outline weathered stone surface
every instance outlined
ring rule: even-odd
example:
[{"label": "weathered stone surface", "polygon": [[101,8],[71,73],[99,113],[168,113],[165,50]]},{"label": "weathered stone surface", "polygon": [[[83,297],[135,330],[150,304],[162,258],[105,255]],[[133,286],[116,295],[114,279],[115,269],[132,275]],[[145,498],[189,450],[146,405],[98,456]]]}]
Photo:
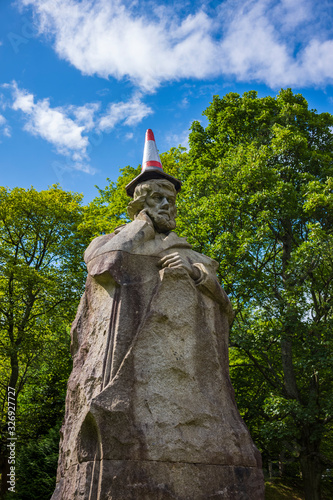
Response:
[{"label": "weathered stone surface", "polygon": [[[116,499],[127,500],[227,500],[231,499],[244,500],[264,499],[264,489],[262,475],[259,469],[255,468],[185,463],[174,463],[147,461],[124,461],[102,460],[101,465],[101,482],[98,481],[98,474],[94,473],[94,462],[86,462],[70,471],[68,477],[61,479],[54,494],[53,499],[58,500],[62,498],[84,500],[112,500]],[[91,482],[91,477],[95,477],[95,481]]]},{"label": "weathered stone surface", "polygon": [[[216,279],[217,262],[193,251],[187,241],[173,233],[158,233],[147,220],[135,220],[117,233],[100,237],[93,241],[84,255],[89,271],[86,287],[72,330],[73,371],[69,380],[61,442],[57,484],[52,500],[88,499],[93,500],[161,499],[200,500],[212,498],[260,500],[265,498],[260,456],[237,409],[228,371],[228,333],[232,312],[229,300]],[[186,266],[161,268],[160,258],[174,252]],[[186,262],[195,268],[195,279],[189,276]]]}]

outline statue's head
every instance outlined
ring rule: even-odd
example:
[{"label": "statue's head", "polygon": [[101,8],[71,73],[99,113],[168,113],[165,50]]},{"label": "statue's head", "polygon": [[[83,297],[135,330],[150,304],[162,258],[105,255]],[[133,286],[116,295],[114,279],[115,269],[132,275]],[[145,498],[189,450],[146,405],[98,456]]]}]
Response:
[{"label": "statue's head", "polygon": [[151,179],[138,184],[135,189],[133,199],[128,205],[127,212],[131,219],[135,219],[141,211],[144,209],[151,219],[157,232],[165,233],[170,231],[176,227],[176,223],[175,220],[177,212],[175,203],[176,199],[176,190],[174,184],[165,179]]},{"label": "statue's head", "polygon": [[126,187],[126,191],[129,196],[133,197],[133,201],[128,204],[127,212],[131,219],[135,219],[143,209],[152,221],[156,231],[162,233],[167,233],[176,227],[176,205],[175,207],[176,194],[181,190],[181,181],[164,172],[152,130],[148,128],[145,138],[145,143],[141,173],[130,182]]}]

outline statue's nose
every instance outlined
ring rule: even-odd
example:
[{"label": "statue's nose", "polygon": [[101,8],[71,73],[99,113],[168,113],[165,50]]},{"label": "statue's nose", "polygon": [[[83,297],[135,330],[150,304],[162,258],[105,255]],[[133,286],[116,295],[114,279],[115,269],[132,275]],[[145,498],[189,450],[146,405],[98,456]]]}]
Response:
[{"label": "statue's nose", "polygon": [[161,203],[161,206],[164,207],[169,207],[169,203],[167,199],[164,197]]}]

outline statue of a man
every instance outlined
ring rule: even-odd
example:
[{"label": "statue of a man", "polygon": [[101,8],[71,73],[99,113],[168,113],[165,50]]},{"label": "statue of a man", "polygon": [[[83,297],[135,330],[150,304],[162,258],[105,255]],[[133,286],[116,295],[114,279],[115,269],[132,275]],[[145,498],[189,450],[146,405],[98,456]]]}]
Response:
[{"label": "statue of a man", "polygon": [[69,380],[60,452],[57,485],[52,500],[86,499],[93,500],[167,500],[204,500],[211,498],[260,500],[265,498],[260,456],[237,409],[228,371],[228,333],[233,314],[230,302],[216,278],[217,263],[208,257],[193,251],[190,244],[174,232],[176,211],[175,200],[181,182],[163,172],[152,132],[147,131],[143,170],[126,188],[132,199],[127,210],[133,221],[117,229],[114,233],[96,238],[84,253],[89,274],[86,287],[72,330],[73,371]]}]

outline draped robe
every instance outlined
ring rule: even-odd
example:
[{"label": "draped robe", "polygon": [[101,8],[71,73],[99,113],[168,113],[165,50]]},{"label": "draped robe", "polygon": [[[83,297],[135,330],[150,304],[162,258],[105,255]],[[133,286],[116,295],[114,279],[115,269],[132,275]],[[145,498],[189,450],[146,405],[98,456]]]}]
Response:
[{"label": "draped robe", "polygon": [[[190,243],[173,233],[156,233],[153,227],[145,221],[136,220],[112,234],[98,237],[89,246],[85,253],[88,275],[86,286],[72,329],[73,370],[68,383],[65,418],[62,426],[57,484],[52,500],[82,499],[87,500],[167,499],[196,500],[215,498],[260,500],[264,498],[260,455],[237,409],[228,369],[228,333],[233,314],[229,299],[216,278],[217,262],[192,250]],[[194,280],[181,268],[160,268],[160,257],[177,252],[199,270],[199,278]]]}]

